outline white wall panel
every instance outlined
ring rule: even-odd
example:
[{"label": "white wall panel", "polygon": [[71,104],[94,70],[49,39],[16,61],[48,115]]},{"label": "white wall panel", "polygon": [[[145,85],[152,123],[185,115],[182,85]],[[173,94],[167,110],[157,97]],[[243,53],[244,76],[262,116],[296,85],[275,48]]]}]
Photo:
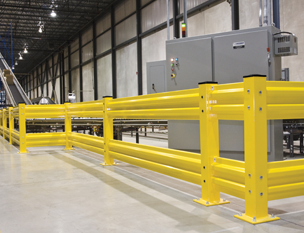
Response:
[{"label": "white wall panel", "polygon": [[[207,0],[188,0],[187,3],[187,10],[189,10],[203,3],[209,1]],[[183,13],[183,0],[179,0],[180,2],[180,13]]]},{"label": "white wall panel", "polygon": [[72,78],[72,92],[73,90],[76,96],[76,101],[79,102],[80,102],[80,91],[79,74],[79,68],[72,70],[71,74]]},{"label": "white wall panel", "polygon": [[47,83],[43,85],[43,96],[46,97],[47,97]]},{"label": "white wall panel", "polygon": [[[149,62],[154,61],[165,60],[166,58],[166,47],[165,42],[167,39],[167,29],[163,29],[163,30],[146,37],[142,39],[142,57],[143,85],[143,94],[147,94],[147,82],[146,63]],[[173,29],[171,25],[170,30],[171,36],[173,32]]]},{"label": "white wall panel", "polygon": [[51,99],[52,95],[52,83],[51,82],[52,81],[48,82],[48,97],[50,97]]},{"label": "white wall panel", "polygon": [[137,78],[136,71],[137,73],[137,48],[136,44],[138,43],[134,43],[120,49],[116,51],[117,57],[117,96],[118,98],[123,97],[134,96],[138,95]]},{"label": "white wall panel", "polygon": [[[50,58],[47,60],[48,64],[48,68],[51,68],[52,66],[52,58]],[[55,61],[54,62],[55,64]]]},{"label": "white wall panel", "polygon": [[68,71],[69,66],[68,65],[68,58],[65,58],[64,61],[64,71]]},{"label": "white wall panel", "polygon": [[142,6],[148,3],[149,2],[151,1],[149,0],[141,0],[141,6]]},{"label": "white wall panel", "polygon": [[63,101],[67,102],[68,100],[69,86],[69,78],[68,74],[65,74],[64,77],[65,81],[65,85],[64,89],[65,93],[65,100]]},{"label": "white wall panel", "polygon": [[79,65],[79,50],[75,52],[71,55],[71,68],[75,67],[75,66]]},{"label": "white wall panel", "polygon": [[104,17],[99,20],[96,24],[96,34],[97,36],[111,27],[111,14],[106,14]]},{"label": "white wall panel", "polygon": [[65,47],[64,50],[64,57],[67,57],[68,55],[68,47]]},{"label": "white wall panel", "polygon": [[88,29],[83,32],[82,37],[82,45],[83,45],[92,40],[93,34],[92,27],[89,27]]},{"label": "white wall panel", "polygon": [[259,27],[259,0],[241,0],[243,1],[239,1],[239,9],[240,25],[240,29],[245,29],[250,28]]},{"label": "white wall panel", "polygon": [[97,55],[102,53],[110,49],[111,47],[111,30],[110,30],[104,34],[100,36],[96,39],[96,44],[97,48],[96,49],[96,53]]},{"label": "white wall panel", "polygon": [[112,96],[112,62],[111,58],[112,58],[111,54],[108,55],[98,59],[97,62],[97,67],[98,87],[98,99],[102,99],[103,96]]},{"label": "white wall panel", "polygon": [[88,61],[88,60],[93,58],[93,46],[92,42],[88,44],[82,48],[82,62]]},{"label": "white wall panel", "polygon": [[79,50],[79,39],[77,39],[79,38],[75,39],[75,41],[71,43],[70,47],[71,45],[71,53],[77,50],[78,48]]},{"label": "white wall panel", "polygon": [[[142,32],[144,32],[164,22],[166,22],[167,18],[166,0],[158,0],[154,2],[153,2],[143,9],[142,10],[141,14],[142,18]],[[169,13],[171,19],[172,17],[172,0],[169,0]]]},{"label": "white wall panel", "polygon": [[126,1],[121,1],[121,3],[116,5],[115,8],[115,23],[119,22],[120,21],[124,18],[133,13],[136,11],[136,0],[124,0]]},{"label": "white wall panel", "polygon": [[[223,32],[231,31],[232,29],[231,16],[231,9],[230,4],[225,1],[221,3],[220,3],[209,8],[204,11],[205,15],[205,34],[209,34]],[[200,23],[199,21],[198,24]]]},{"label": "white wall panel", "polygon": [[57,99],[56,100],[57,102],[56,103],[60,104],[61,97],[60,84],[60,78],[57,78],[55,86],[55,90]]},{"label": "white wall panel", "polygon": [[93,62],[90,63],[82,67],[83,83],[83,101],[93,101],[94,99],[94,66]]},{"label": "white wall panel", "polygon": [[296,56],[282,57],[282,68],[290,68],[290,81],[304,81],[304,75],[303,77],[304,69],[303,63],[304,59],[304,14],[303,15],[304,7],[304,1],[300,0],[292,0],[294,1],[286,0],[280,0],[281,20],[281,30],[291,32],[295,34],[298,38],[298,55]]},{"label": "white wall panel", "polygon": [[132,38],[136,36],[136,15],[133,15],[119,24],[115,27],[115,41],[116,45],[117,45]]}]

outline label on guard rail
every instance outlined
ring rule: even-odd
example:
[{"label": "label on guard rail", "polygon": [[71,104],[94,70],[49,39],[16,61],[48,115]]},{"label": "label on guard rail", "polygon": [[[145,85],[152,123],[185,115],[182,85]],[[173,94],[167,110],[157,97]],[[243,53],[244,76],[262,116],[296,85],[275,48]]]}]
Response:
[{"label": "label on guard rail", "polygon": [[241,42],[234,42],[233,45],[233,49],[240,49],[245,48],[245,42],[243,41]]}]

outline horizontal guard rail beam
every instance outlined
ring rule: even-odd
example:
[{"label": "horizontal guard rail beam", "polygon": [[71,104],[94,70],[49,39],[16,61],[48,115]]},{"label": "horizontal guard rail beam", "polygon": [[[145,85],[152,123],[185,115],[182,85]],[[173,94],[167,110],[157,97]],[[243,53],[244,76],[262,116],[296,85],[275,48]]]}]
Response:
[{"label": "horizontal guard rail beam", "polygon": [[234,182],[219,178],[212,178],[213,181],[215,185],[218,185],[220,189],[220,191],[236,197],[243,199],[245,199],[245,185],[243,184],[238,183]]},{"label": "horizontal guard rail beam", "polygon": [[73,146],[87,150],[98,154],[104,155],[104,150],[97,147],[82,143],[75,141],[69,140],[69,141]]},{"label": "horizontal guard rail beam", "polygon": [[155,152],[156,147],[150,146],[143,146],[136,144],[132,143],[128,143],[115,140],[110,140],[110,151],[130,156],[161,164],[173,167],[195,173],[200,174],[201,170],[201,163],[200,159],[195,159],[190,157],[176,155],[174,150],[168,149],[161,152],[156,150]]},{"label": "horizontal guard rail beam", "polygon": [[72,117],[86,117],[101,118],[103,116],[103,112],[101,109],[100,111],[96,110],[91,110],[93,111],[68,111],[67,114]]},{"label": "horizontal guard rail beam", "polygon": [[304,119],[304,104],[282,104],[278,105],[268,105],[267,108],[267,119],[277,120],[286,119]]},{"label": "horizontal guard rail beam", "polygon": [[111,100],[107,106],[112,110],[126,110],[147,109],[152,109],[185,108],[198,107],[199,103],[198,102],[199,96],[198,89],[189,89],[191,90],[177,91],[170,92],[155,94],[151,94],[142,96],[122,98],[118,99]]},{"label": "horizontal guard rail beam", "polygon": [[242,105],[244,102],[244,89],[242,88],[235,88],[237,89],[218,90],[212,91],[210,95],[210,98],[215,100],[216,102],[215,104],[223,105],[227,104],[232,105],[238,104],[236,105]]},{"label": "horizontal guard rail beam", "polygon": [[104,141],[102,137],[93,136],[91,135],[87,135],[79,133],[69,133],[68,136],[69,141],[74,142],[79,142],[83,144],[86,144],[91,146],[104,148]]},{"label": "horizontal guard rail beam", "polygon": [[201,181],[201,175],[196,173],[190,172],[176,168],[156,163],[141,159],[114,152],[109,151],[111,152],[108,153],[115,159],[144,168],[150,170],[166,175],[170,176],[186,181],[196,184],[200,185]]},{"label": "horizontal guard rail beam", "polygon": [[158,119],[179,120],[199,120],[199,108],[177,108],[175,109],[156,109],[134,110],[122,110],[118,111],[114,110],[108,111],[108,113],[109,117],[114,118],[135,119]]}]

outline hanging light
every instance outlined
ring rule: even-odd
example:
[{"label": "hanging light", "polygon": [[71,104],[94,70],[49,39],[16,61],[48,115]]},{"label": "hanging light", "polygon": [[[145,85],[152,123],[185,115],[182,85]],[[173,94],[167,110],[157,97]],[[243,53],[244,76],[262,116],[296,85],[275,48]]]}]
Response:
[{"label": "hanging light", "polygon": [[23,60],[23,58],[21,52],[19,54],[19,60]]},{"label": "hanging light", "polygon": [[28,52],[27,48],[25,46],[24,51],[24,53],[27,54]]},{"label": "hanging light", "polygon": [[13,64],[12,68],[14,71],[15,68]]},{"label": "hanging light", "polygon": [[55,11],[53,9],[50,15],[52,16],[50,17],[56,17],[57,15]]},{"label": "hanging light", "polygon": [[16,59],[15,64],[16,65],[18,65],[18,61]]},{"label": "hanging light", "polygon": [[43,32],[42,27],[43,26],[40,26],[38,32],[41,33]]}]

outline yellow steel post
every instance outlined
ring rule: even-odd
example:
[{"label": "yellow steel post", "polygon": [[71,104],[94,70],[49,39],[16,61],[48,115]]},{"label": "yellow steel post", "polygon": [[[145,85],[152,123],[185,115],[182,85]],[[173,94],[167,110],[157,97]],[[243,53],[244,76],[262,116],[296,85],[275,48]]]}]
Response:
[{"label": "yellow steel post", "polygon": [[267,104],[266,81],[266,76],[252,75],[253,76],[244,77],[244,136],[245,158],[245,214],[234,215],[235,217],[250,223],[255,224],[277,220],[280,218],[268,215],[268,193],[267,142]]},{"label": "yellow steel post", "polygon": [[199,84],[199,91],[200,129],[200,136],[201,158],[201,172],[202,198],[194,201],[203,205],[208,206],[230,203],[229,201],[223,200],[220,197],[220,192],[219,187],[214,184],[212,178],[213,177],[212,164],[216,163],[216,158],[219,157],[219,139],[218,124],[218,120],[216,116],[210,114],[211,109],[210,100],[210,94],[217,83],[215,82],[205,82]]},{"label": "yellow steel post", "polygon": [[20,103],[19,106],[19,131],[20,139],[19,137],[20,145],[20,153],[27,153],[26,136],[26,107],[24,103]]},{"label": "yellow steel post", "polygon": [[12,113],[13,107],[9,107],[9,138],[10,144],[13,144],[12,136],[12,132],[14,129],[14,119],[12,115]]},{"label": "yellow steel post", "polygon": [[111,139],[112,141],[113,137],[113,118],[111,118],[108,116],[108,112],[109,110],[107,105],[112,99],[112,97],[108,96],[104,96],[103,99],[104,106],[103,119],[103,128],[104,146],[104,160],[105,162],[101,164],[105,166],[115,165],[114,160],[110,155],[109,152],[109,144]]},{"label": "yellow steel post", "polygon": [[66,142],[66,146],[65,150],[72,150],[73,148],[72,149],[72,145],[69,141],[68,138],[68,134],[72,132],[72,124],[71,117],[72,116],[68,115],[68,106],[72,103],[64,103],[65,109],[65,126]]},{"label": "yellow steel post", "polygon": [[7,119],[6,115],[7,109],[3,109],[3,139],[7,138],[5,136],[5,131],[7,127]]}]

